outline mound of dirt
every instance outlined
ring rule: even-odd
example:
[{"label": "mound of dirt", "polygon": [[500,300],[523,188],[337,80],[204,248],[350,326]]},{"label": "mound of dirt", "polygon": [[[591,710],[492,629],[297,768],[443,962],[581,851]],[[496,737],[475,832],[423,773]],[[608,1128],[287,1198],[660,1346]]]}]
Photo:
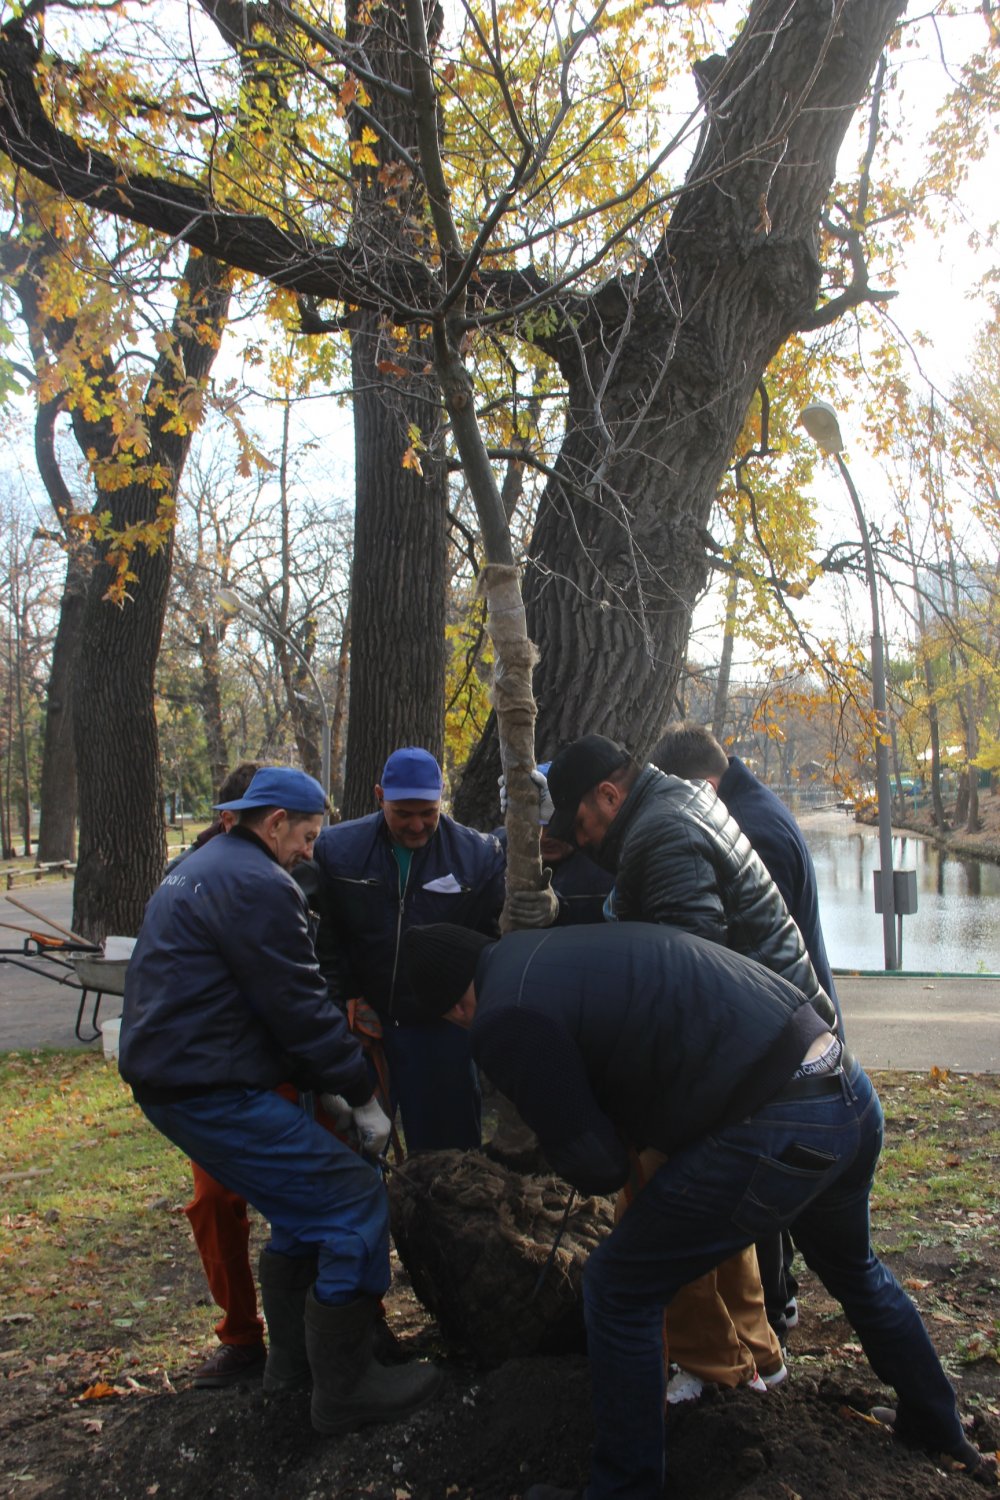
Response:
[{"label": "mound of dirt", "polygon": [[[388,1301],[389,1322],[410,1354],[439,1359],[446,1371],[445,1389],[433,1404],[404,1423],[324,1440],[310,1430],[307,1393],[265,1397],[259,1387],[202,1392],[183,1382],[165,1392],[162,1376],[135,1370],[133,1386],[159,1386],[161,1393],[74,1403],[45,1390],[44,1380],[0,1385],[0,1444],[5,1455],[0,1495],[9,1500],[272,1500],[515,1500],[536,1481],[583,1487],[591,1437],[588,1363],[580,1355],[509,1360],[488,1373],[443,1351],[440,1333],[399,1273]],[[766,1395],[709,1389],[701,1401],[672,1409],[668,1418],[669,1495],[685,1500],[969,1500],[981,1491],[966,1476],[896,1444],[886,1430],[863,1415],[886,1396],[872,1376],[842,1315],[807,1273],[801,1296],[802,1322],[793,1336],[789,1381]],[[1000,1445],[1000,1369],[991,1359],[967,1367],[959,1385],[963,1410],[976,1413],[972,1436],[983,1450]],[[990,1299],[982,1267],[949,1273],[949,1289],[964,1302],[976,1291]]]}]

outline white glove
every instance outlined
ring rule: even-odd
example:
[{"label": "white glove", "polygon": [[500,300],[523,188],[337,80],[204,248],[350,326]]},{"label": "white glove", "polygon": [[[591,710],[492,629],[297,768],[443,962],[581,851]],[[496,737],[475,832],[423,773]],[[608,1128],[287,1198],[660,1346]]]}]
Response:
[{"label": "white glove", "polygon": [[552,870],[546,866],[543,870],[543,885],[539,890],[511,892],[508,899],[508,910],[511,921],[516,929],[543,928],[550,926],[556,921],[559,913],[559,899],[551,886]]},{"label": "white glove", "polygon": [[340,1094],[324,1093],[319,1096],[320,1104],[326,1113],[330,1115],[336,1129],[340,1133],[346,1133],[352,1124],[354,1110]]},{"label": "white glove", "polygon": [[384,1152],[390,1137],[391,1123],[373,1095],[367,1103],[352,1110],[353,1123],[357,1133],[359,1147],[363,1155],[374,1159],[380,1157]]},{"label": "white glove", "polygon": [[[551,819],[555,811],[553,802],[549,794],[547,780],[543,772],[536,767],[530,771],[530,778],[538,789],[539,803],[539,811],[538,820],[541,825],[546,825]],[[501,814],[505,819],[507,810],[507,791],[505,774],[501,774],[498,780]]]}]

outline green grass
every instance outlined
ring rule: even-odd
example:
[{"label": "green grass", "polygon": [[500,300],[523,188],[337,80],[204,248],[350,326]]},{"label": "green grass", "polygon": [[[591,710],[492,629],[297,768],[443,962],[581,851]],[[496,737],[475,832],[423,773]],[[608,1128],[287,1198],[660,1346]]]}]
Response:
[{"label": "green grass", "polygon": [[[127,1381],[131,1370],[146,1382],[149,1372],[187,1369],[212,1346],[215,1318],[183,1208],[192,1189],[185,1157],[148,1125],[114,1068],[89,1051],[0,1054],[0,1336],[0,1374],[14,1378],[54,1370],[78,1393],[89,1380]],[[912,1245],[947,1244],[953,1262],[973,1263],[996,1239],[1000,1194],[1000,1078],[877,1074],[887,1118],[887,1142],[872,1198],[876,1242],[902,1249]],[[1000,1334],[983,1327],[968,1350],[968,1358],[994,1358]]]},{"label": "green grass", "polygon": [[94,1053],[45,1052],[7,1054],[0,1059],[0,1121],[0,1363],[8,1371],[53,1359],[83,1357],[82,1364],[99,1366],[103,1379],[114,1379],[131,1364],[168,1370],[191,1363],[192,1352],[211,1345],[213,1314],[201,1301],[208,1300],[182,1205],[190,1198],[191,1174],[186,1159],[145,1121],[115,1069]]}]

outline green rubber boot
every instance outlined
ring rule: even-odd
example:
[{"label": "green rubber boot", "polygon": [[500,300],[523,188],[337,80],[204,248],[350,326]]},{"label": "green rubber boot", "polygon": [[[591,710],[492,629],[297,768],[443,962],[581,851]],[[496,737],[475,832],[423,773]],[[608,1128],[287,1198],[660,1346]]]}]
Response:
[{"label": "green rubber boot", "polygon": [[259,1282],[268,1335],[268,1352],[263,1377],[264,1392],[276,1392],[308,1386],[311,1376],[307,1351],[304,1319],[307,1294],[317,1275],[317,1255],[293,1258],[263,1250],[259,1262]]},{"label": "green rubber boot", "polygon": [[425,1361],[387,1368],[377,1363],[372,1354],[373,1329],[380,1307],[375,1298],[363,1297],[345,1305],[320,1304],[310,1289],[305,1300],[305,1340],[313,1382],[311,1413],[314,1430],[329,1435],[369,1424],[399,1420],[414,1412],[433,1398],[443,1382],[443,1372]]}]

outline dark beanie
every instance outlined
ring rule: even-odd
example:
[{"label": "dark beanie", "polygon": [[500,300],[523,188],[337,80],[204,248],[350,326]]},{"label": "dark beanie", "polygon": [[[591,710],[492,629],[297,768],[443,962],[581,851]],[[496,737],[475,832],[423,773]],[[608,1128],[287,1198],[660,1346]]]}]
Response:
[{"label": "dark beanie", "polygon": [[441,1017],[456,1004],[473,980],[479,956],[494,940],[479,932],[453,924],[439,923],[407,929],[402,936],[401,949],[417,1002],[428,1017]]}]

